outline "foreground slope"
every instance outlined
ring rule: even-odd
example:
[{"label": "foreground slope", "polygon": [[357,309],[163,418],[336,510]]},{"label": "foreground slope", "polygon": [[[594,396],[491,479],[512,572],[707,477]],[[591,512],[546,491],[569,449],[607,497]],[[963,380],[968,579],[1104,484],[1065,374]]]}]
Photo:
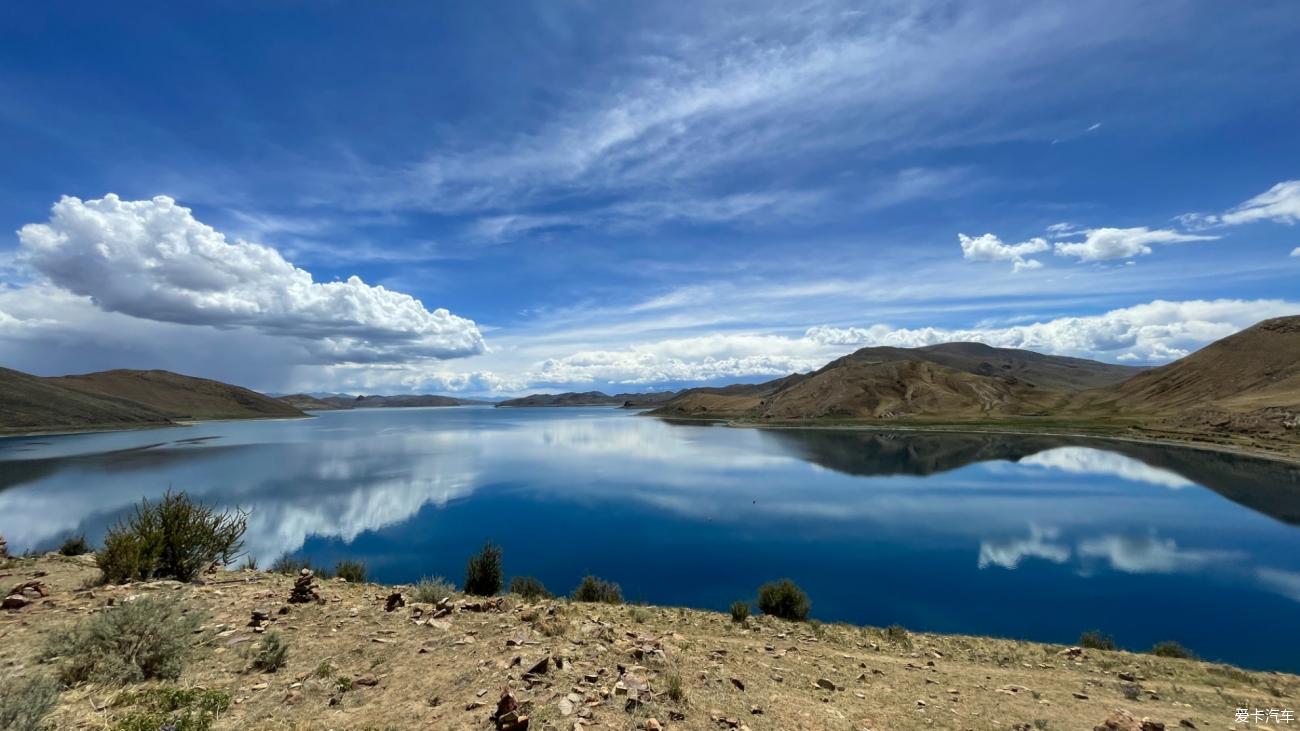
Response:
[{"label": "foreground slope", "polygon": [[[433,604],[411,604],[385,612],[385,600],[395,587],[330,580],[319,584],[323,604],[286,604],[293,578],[261,571],[219,572],[201,586],[165,581],[84,589],[97,573],[90,557],[19,559],[4,567],[12,583],[39,579],[50,595],[18,611],[0,612],[0,663],[17,675],[50,671],[34,660],[50,632],[132,597],[157,596],[180,604],[203,619],[190,662],[174,685],[228,694],[232,702],[214,723],[214,729],[494,729],[490,717],[504,688],[513,693],[534,730],[588,728],[663,729],[829,729],[1092,729],[1121,709],[1139,719],[1147,716],[1169,728],[1226,728],[1239,708],[1281,708],[1300,694],[1300,678],[1289,674],[1246,671],[1213,663],[998,639],[792,622],[757,616],[740,625],[720,612],[505,598],[500,607],[453,593],[450,613],[435,617]],[[136,710],[137,697],[121,689],[82,685],[62,692],[49,719],[53,728],[112,728]],[[263,635],[249,623],[254,610],[266,613],[266,633],[277,633],[288,645],[287,666],[271,674],[249,670],[250,658]],[[156,685],[128,685],[129,692]]]},{"label": "foreground slope", "polygon": [[0,368],[0,431],[35,431],[122,428],[167,424],[187,420],[301,417],[304,413],[291,405],[239,386],[157,370],[117,370],[61,377],[39,377]]}]

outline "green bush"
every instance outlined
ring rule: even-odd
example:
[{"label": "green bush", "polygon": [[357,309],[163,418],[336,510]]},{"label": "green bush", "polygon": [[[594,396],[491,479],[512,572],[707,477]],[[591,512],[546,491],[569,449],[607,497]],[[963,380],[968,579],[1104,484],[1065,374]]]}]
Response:
[{"label": "green bush", "polygon": [[43,728],[43,720],[57,703],[59,691],[58,683],[53,679],[43,675],[34,675],[25,677],[11,677],[0,682],[0,728],[9,731],[37,731]]},{"label": "green bush", "polygon": [[216,717],[230,708],[231,700],[229,694],[218,691],[169,687],[164,686],[124,696],[117,701],[116,705],[134,704],[139,706],[115,724],[114,731],[158,731],[165,728],[174,731],[208,731]]},{"label": "green bush", "polygon": [[502,552],[500,548],[489,541],[484,546],[480,553],[471,557],[467,563],[464,590],[466,594],[481,596],[492,596],[497,594],[501,591],[503,584],[502,559]]},{"label": "green bush", "polygon": [[738,623],[743,623],[750,617],[750,606],[747,602],[741,601],[736,601],[731,605],[730,610],[732,621]]},{"label": "green bush", "polygon": [[90,552],[91,548],[84,535],[79,535],[75,536],[70,536],[64,540],[59,550],[60,553],[65,556],[79,556]]},{"label": "green bush", "polygon": [[810,601],[804,592],[792,581],[788,579],[765,583],[759,590],[757,604],[762,613],[784,619],[801,621],[806,619],[810,611]]},{"label": "green bush", "polygon": [[610,582],[587,575],[573,592],[573,600],[581,602],[596,602],[612,604],[621,604],[623,600],[620,586],[616,583]]},{"label": "green bush", "polygon": [[252,661],[252,667],[256,670],[269,673],[274,672],[282,667],[287,663],[288,653],[288,646],[277,632],[268,632],[262,636]]},{"label": "green bush", "polygon": [[335,566],[334,573],[337,577],[341,578],[351,583],[365,583],[368,573],[366,564],[358,560],[343,560],[337,562]]},{"label": "green bush", "polygon": [[511,581],[509,587],[509,593],[518,595],[530,601],[541,599],[550,599],[552,595],[538,578],[530,576],[514,576]]},{"label": "green bush", "polygon": [[304,568],[311,570],[318,578],[327,579],[332,577],[332,572],[326,568],[313,566],[307,558],[293,554],[285,553],[278,557],[272,564],[269,570],[273,572],[297,577]]},{"label": "green bush", "polygon": [[1097,630],[1091,630],[1081,634],[1078,644],[1082,647],[1088,649],[1111,651],[1119,649],[1112,637]]},{"label": "green bush", "polygon": [[178,677],[191,651],[191,637],[200,624],[198,616],[184,614],[180,606],[173,601],[149,597],[125,603],[96,614],[52,635],[43,653],[43,659],[60,659],[59,677],[67,686],[86,681],[122,684],[154,678],[173,679]]},{"label": "green bush", "polygon": [[455,595],[458,590],[454,585],[443,577],[427,577],[420,579],[412,589],[412,595],[413,601],[423,603],[436,603],[442,599]]},{"label": "green bush", "polygon": [[1151,649],[1149,653],[1161,657],[1187,659],[1197,659],[1197,655],[1190,650],[1179,643],[1174,641],[1163,641],[1155,644]]},{"label": "green bush", "polygon": [[97,555],[97,562],[107,582],[120,583],[136,579],[167,578],[189,581],[213,563],[228,564],[236,557],[242,546],[242,537],[246,529],[247,514],[240,511],[218,513],[214,508],[193,501],[184,493],[169,492],[157,504],[144,500],[132,516],[113,527],[106,536],[104,550]]}]

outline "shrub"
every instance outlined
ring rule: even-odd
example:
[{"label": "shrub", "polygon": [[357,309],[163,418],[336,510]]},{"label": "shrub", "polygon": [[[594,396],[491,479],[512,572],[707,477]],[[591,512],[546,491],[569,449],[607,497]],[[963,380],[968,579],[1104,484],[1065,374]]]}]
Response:
[{"label": "shrub", "polygon": [[118,705],[133,703],[140,706],[113,726],[115,731],[157,731],[162,728],[174,731],[208,731],[214,719],[230,707],[231,701],[229,694],[218,691],[169,687],[159,687],[134,694],[128,694],[118,701]]},{"label": "shrub", "polygon": [[9,731],[37,731],[43,727],[43,720],[57,703],[59,688],[56,681],[44,675],[36,675],[25,677],[13,677],[0,682],[0,728]]},{"label": "shrub", "polygon": [[530,576],[514,576],[511,581],[509,587],[509,593],[516,594],[528,600],[533,601],[539,599],[550,599],[552,595],[538,578]]},{"label": "shrub", "polygon": [[334,569],[334,574],[338,577],[343,579],[351,583],[365,583],[368,573],[366,564],[358,560],[343,560],[337,562]]},{"label": "shrub", "polygon": [[70,536],[64,540],[59,550],[60,553],[65,556],[79,556],[90,552],[91,548],[84,535],[79,535],[75,536]]},{"label": "shrub", "polygon": [[1186,659],[1197,659],[1196,654],[1176,641],[1163,641],[1155,644],[1151,649],[1150,653],[1157,656],[1162,657]]},{"label": "shrub", "polygon": [[629,612],[630,618],[636,623],[641,624],[650,620],[653,615],[651,613],[648,609],[640,606],[633,606]]},{"label": "shrub", "polygon": [[746,621],[750,615],[750,606],[747,602],[741,601],[735,601],[730,607],[730,613],[733,622],[742,623]]},{"label": "shrub", "polygon": [[581,602],[598,602],[612,604],[619,604],[623,602],[620,586],[616,583],[604,581],[588,574],[573,592],[573,600]]},{"label": "shrub", "polygon": [[758,607],[763,613],[784,619],[801,621],[807,618],[810,610],[810,601],[804,592],[792,581],[787,578],[761,585],[758,594]]},{"label": "shrub", "polygon": [[1111,636],[1105,634],[1098,630],[1091,630],[1081,634],[1079,641],[1080,646],[1087,649],[1114,651],[1119,648]]},{"label": "shrub", "polygon": [[457,593],[456,587],[442,576],[436,577],[426,577],[419,580],[412,590],[412,597],[415,602],[428,603],[436,603],[442,599],[449,597]]},{"label": "shrub", "polygon": [[246,556],[244,562],[240,565],[241,570],[254,571],[258,570],[258,562],[255,556],[251,555]]},{"label": "shrub", "polygon": [[313,566],[307,558],[293,554],[285,553],[278,557],[272,564],[269,571],[292,576],[297,576],[303,568],[311,570],[318,577],[322,579],[332,578],[332,572],[326,568],[320,568]]},{"label": "shrub", "polygon": [[482,596],[492,596],[497,594],[501,591],[503,584],[502,561],[502,552],[500,548],[489,541],[484,546],[480,553],[470,557],[467,563],[464,590],[466,594]]},{"label": "shrub", "polygon": [[252,664],[254,669],[264,672],[274,672],[282,667],[287,663],[288,647],[277,632],[270,632],[263,635],[253,659]]},{"label": "shrub", "polygon": [[106,581],[113,583],[160,577],[189,581],[213,563],[228,564],[235,558],[242,546],[242,537],[246,529],[247,514],[239,511],[217,513],[214,508],[193,501],[184,493],[168,492],[157,504],[144,499],[134,515],[114,526],[106,535],[104,550],[98,554],[97,560]]},{"label": "shrub", "polygon": [[153,678],[174,679],[178,677],[191,650],[190,638],[201,622],[197,616],[184,614],[175,602],[150,597],[128,602],[106,610],[52,635],[43,653],[44,659],[61,658],[59,674],[64,683],[70,685],[86,681],[121,684]]},{"label": "shrub", "polygon": [[883,632],[884,638],[890,642],[896,644],[910,647],[912,643],[909,632],[905,628],[900,625],[895,624],[887,627]]}]

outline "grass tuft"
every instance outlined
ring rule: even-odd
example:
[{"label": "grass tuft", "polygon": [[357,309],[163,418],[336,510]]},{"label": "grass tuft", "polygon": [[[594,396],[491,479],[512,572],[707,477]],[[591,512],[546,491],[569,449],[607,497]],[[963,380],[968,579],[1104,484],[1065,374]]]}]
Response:
[{"label": "grass tuft", "polygon": [[750,606],[747,602],[741,601],[735,601],[730,607],[730,613],[733,622],[739,623],[743,623],[750,617]]},{"label": "grass tuft", "polygon": [[333,573],[339,578],[343,579],[351,583],[363,583],[367,580],[368,572],[366,564],[359,560],[341,560],[336,563]]},{"label": "grass tuft", "polygon": [[588,575],[582,581],[574,591],[572,597],[575,601],[584,602],[595,602],[611,604],[622,604],[623,600],[620,586],[616,583],[610,582]]},{"label": "grass tuft", "polygon": [[270,632],[263,635],[253,659],[252,664],[253,668],[262,672],[274,672],[282,667],[287,663],[288,655],[288,646],[277,632]]},{"label": "grass tuft", "polygon": [[434,604],[444,598],[451,597],[457,593],[457,588],[443,577],[426,577],[419,580],[412,589],[412,597],[415,602]]},{"label": "grass tuft", "polygon": [[1079,645],[1085,649],[1089,649],[1109,651],[1114,651],[1119,648],[1112,637],[1097,630],[1092,630],[1083,633],[1079,639]]}]

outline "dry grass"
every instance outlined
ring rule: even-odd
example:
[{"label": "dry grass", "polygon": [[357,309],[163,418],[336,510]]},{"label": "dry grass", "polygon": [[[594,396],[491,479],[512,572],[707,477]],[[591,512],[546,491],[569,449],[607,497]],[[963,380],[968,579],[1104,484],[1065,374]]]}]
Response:
[{"label": "dry grass", "polygon": [[[212,729],[486,729],[499,690],[507,685],[528,709],[534,729],[572,729],[580,711],[599,728],[633,729],[652,716],[669,729],[719,729],[712,716],[731,717],[753,729],[1008,729],[1018,724],[1051,729],[1090,729],[1118,707],[1177,727],[1183,718],[1202,728],[1227,728],[1237,707],[1295,707],[1300,696],[1300,677],[1253,672],[1197,661],[1086,649],[1078,659],[1062,654],[1063,646],[835,625],[812,626],[759,616],[737,625],[727,613],[556,601],[529,603],[508,596],[503,613],[458,611],[427,623],[411,621],[417,607],[427,619],[433,605],[413,604],[390,613],[383,610],[387,587],[323,581],[324,605],[296,605],[280,616],[293,579],[276,573],[229,572],[212,576],[204,587],[163,582],[78,590],[95,569],[85,558],[42,557],[2,569],[14,582],[42,570],[53,595],[21,611],[0,615],[0,666],[19,676],[39,671],[32,659],[49,634],[130,595],[162,595],[210,618],[194,637],[196,649],[176,686],[229,694],[232,703],[214,719]],[[114,701],[157,684],[150,682],[122,689],[90,685],[64,691],[49,719],[54,728],[110,729],[138,709]],[[246,625],[254,608],[271,612],[269,631],[279,632],[291,649],[285,666],[274,674],[250,672],[245,651],[263,638]],[[647,681],[654,697],[631,709],[616,687],[621,668]],[[566,658],[562,668],[551,667],[531,689],[521,676],[546,655]]]}]

